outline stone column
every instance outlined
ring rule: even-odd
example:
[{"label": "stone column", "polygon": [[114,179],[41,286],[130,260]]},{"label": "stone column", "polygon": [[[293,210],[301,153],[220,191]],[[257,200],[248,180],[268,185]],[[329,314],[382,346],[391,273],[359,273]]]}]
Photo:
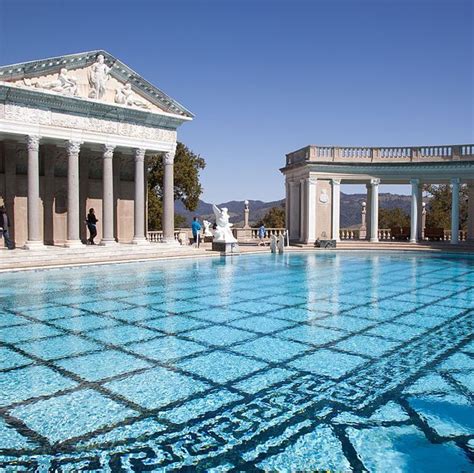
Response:
[{"label": "stone column", "polygon": [[249,229],[250,228],[249,221],[249,201],[247,200],[245,200],[244,205],[244,224],[243,228],[245,229]]},{"label": "stone column", "polygon": [[423,206],[423,186],[421,183],[418,185],[417,192],[417,205],[418,203],[417,212],[417,239],[419,240],[423,240],[424,227],[423,218],[422,220]]},{"label": "stone column", "polygon": [[426,219],[426,212],[427,214],[426,207],[426,203],[422,201],[421,223],[421,240],[425,241],[425,237]]},{"label": "stone column", "polygon": [[113,176],[113,155],[115,146],[111,145],[104,145],[103,156],[103,188],[102,211],[102,239],[100,244],[104,246],[114,245],[116,242],[114,236],[114,209]]},{"label": "stone column", "polygon": [[11,227],[10,228],[10,239],[15,242],[15,205],[16,183],[16,168],[17,146],[17,142],[9,141],[4,141],[4,147],[5,185],[4,183],[5,195],[4,204],[6,208],[7,214],[10,220]]},{"label": "stone column", "polygon": [[371,179],[370,183],[371,191],[370,217],[370,242],[379,242],[378,235],[378,198],[380,179]]},{"label": "stone column", "polygon": [[299,188],[300,193],[299,208],[299,216],[300,230],[299,234],[300,234],[299,240],[303,243],[305,240],[305,222],[306,218],[305,213],[306,215],[305,200],[305,179],[300,179]]},{"label": "stone column", "polygon": [[451,222],[451,244],[457,244],[459,241],[459,203],[460,183],[460,179],[458,178],[451,179],[452,191],[452,199]]},{"label": "stone column", "polygon": [[134,157],[135,161],[135,187],[134,210],[134,236],[132,242],[134,244],[143,244],[148,242],[145,236],[145,172],[144,168],[145,156],[145,149],[135,149],[135,153]]},{"label": "stone column", "polygon": [[291,238],[290,231],[290,226],[291,228],[290,221],[290,215],[291,203],[290,199],[291,185],[290,181],[287,179],[285,183],[286,198],[285,201],[285,225],[287,230],[289,234],[289,238]]},{"label": "stone column", "polygon": [[340,242],[339,232],[340,234],[340,187],[341,179],[332,179],[332,239]]},{"label": "stone column", "polygon": [[79,247],[83,245],[80,239],[79,224],[80,219],[79,214],[79,155],[81,142],[72,140],[67,143],[68,169],[68,189],[67,194],[68,198],[67,205],[67,240],[65,246],[68,247]]},{"label": "stone column", "polygon": [[166,152],[163,157],[164,163],[163,197],[163,214],[162,218],[163,238],[163,243],[173,244],[177,244],[174,237],[174,162],[175,152]]},{"label": "stone column", "polygon": [[468,182],[468,208],[467,231],[467,239],[470,241],[474,241],[474,181]]},{"label": "stone column", "polygon": [[28,238],[25,245],[25,249],[32,249],[41,248],[43,245],[43,239],[40,233],[40,220],[39,207],[40,203],[39,194],[39,150],[40,138],[39,136],[29,135],[27,138],[28,162],[28,180],[27,203],[27,212]]},{"label": "stone column", "polygon": [[312,244],[316,241],[316,201],[317,183],[317,179],[311,177],[306,179],[306,232],[305,243]]},{"label": "stone column", "polygon": [[367,194],[367,211],[366,238],[368,240],[370,240],[371,230],[371,213],[372,193],[372,188],[370,184],[366,184]]},{"label": "stone column", "polygon": [[410,181],[412,189],[411,209],[410,232],[410,242],[415,243],[417,242],[418,234],[417,236],[418,230],[418,200],[419,194],[418,190],[419,186],[419,179],[412,179]]}]

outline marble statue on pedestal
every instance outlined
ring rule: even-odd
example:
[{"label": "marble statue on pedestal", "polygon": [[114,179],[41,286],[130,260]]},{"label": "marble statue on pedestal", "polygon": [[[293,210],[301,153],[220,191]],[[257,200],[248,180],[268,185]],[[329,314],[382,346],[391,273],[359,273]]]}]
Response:
[{"label": "marble statue on pedestal", "polygon": [[204,237],[213,237],[213,233],[212,233],[210,228],[211,224],[212,223],[206,220],[203,220],[203,224],[204,230],[203,229],[204,235]]},{"label": "marble statue on pedestal", "polygon": [[228,209],[226,208],[219,209],[214,203],[213,205],[213,209],[216,219],[216,228],[214,231],[214,242],[221,243],[236,243],[237,241],[233,235],[231,229],[232,225],[229,221]]},{"label": "marble statue on pedestal", "polygon": [[105,64],[103,55],[99,54],[97,57],[97,61],[91,66],[88,72],[88,77],[91,90],[89,94],[90,98],[98,99],[102,99],[105,94],[106,88],[106,84],[110,77],[110,72],[111,68]]}]

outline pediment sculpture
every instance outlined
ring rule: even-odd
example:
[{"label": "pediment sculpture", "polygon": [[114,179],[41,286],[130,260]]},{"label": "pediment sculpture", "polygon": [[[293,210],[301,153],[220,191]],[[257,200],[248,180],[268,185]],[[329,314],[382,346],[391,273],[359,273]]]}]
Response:
[{"label": "pediment sculpture", "polygon": [[77,79],[69,75],[69,74],[66,68],[61,68],[57,78],[54,80],[42,83],[37,79],[24,79],[24,84],[27,86],[48,90],[70,96],[77,96]]},{"label": "pediment sculpture", "polygon": [[102,99],[106,91],[106,84],[110,77],[110,72],[111,68],[105,64],[104,56],[101,54],[99,54],[96,61],[90,68],[88,72],[88,77],[91,90],[89,94],[89,98]]},{"label": "pediment sculpture", "polygon": [[116,89],[115,98],[115,103],[123,105],[132,106],[148,109],[149,107],[147,103],[137,98],[131,88],[131,83],[126,83],[125,85]]}]

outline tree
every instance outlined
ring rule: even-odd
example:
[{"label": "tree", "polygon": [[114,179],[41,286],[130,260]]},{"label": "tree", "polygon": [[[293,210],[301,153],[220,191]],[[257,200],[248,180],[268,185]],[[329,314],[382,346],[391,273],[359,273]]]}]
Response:
[{"label": "tree", "polygon": [[[427,208],[426,221],[426,227],[431,228],[438,228],[451,229],[451,189],[449,185],[428,185],[424,189],[430,196]],[[467,226],[467,201],[468,195],[467,186],[463,185],[460,192],[460,228],[465,229]]]},{"label": "tree", "polygon": [[385,208],[379,208],[379,228],[405,227],[410,226],[410,218],[404,211],[399,208],[393,208],[389,209]]},{"label": "tree", "polygon": [[269,228],[285,228],[285,209],[282,207],[273,207],[268,210],[263,219],[258,222],[257,225],[259,227],[263,224]]},{"label": "tree", "polygon": [[[174,200],[181,200],[186,208],[191,211],[195,210],[199,202],[199,198],[202,192],[202,187],[199,180],[199,174],[201,170],[205,168],[205,160],[199,155],[194,153],[182,143],[178,142],[177,145],[174,163]],[[162,207],[164,168],[162,156],[153,156],[147,161],[148,177],[148,222],[150,230],[158,230],[162,228],[161,222],[162,216]],[[175,225],[181,226],[183,223],[183,216],[175,215]]]}]

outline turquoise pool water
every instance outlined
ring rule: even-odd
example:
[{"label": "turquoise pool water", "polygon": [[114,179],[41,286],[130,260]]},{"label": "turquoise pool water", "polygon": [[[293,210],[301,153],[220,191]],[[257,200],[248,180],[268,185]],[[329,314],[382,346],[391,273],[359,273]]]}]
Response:
[{"label": "turquoise pool water", "polygon": [[158,262],[43,271],[1,275],[0,298],[0,471],[269,471],[472,472],[474,468],[474,258],[411,254],[310,253]]}]

